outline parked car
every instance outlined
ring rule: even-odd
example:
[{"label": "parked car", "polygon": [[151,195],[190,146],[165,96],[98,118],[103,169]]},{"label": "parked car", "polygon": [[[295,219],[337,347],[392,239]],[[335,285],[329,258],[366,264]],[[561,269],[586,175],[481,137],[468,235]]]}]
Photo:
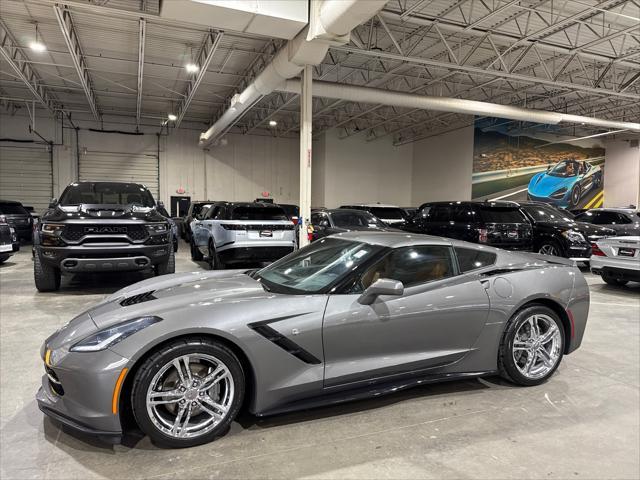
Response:
[{"label": "parked car", "polygon": [[481,243],[501,248],[517,250],[531,250],[533,238],[531,222],[521,210],[519,204],[512,202],[437,202],[422,204],[417,213],[403,228],[408,231],[459,239],[475,243]]},{"label": "parked car", "polygon": [[344,205],[339,208],[352,209],[368,211],[386,224],[400,228],[406,223],[408,216],[404,209],[393,205],[387,205],[377,203],[373,204],[366,204]]},{"label": "parked car", "polygon": [[582,262],[588,262],[591,255],[591,244],[604,237],[615,236],[615,231],[611,229],[581,222],[576,222],[569,213],[542,202],[519,202],[522,210],[529,219],[533,226],[533,250],[542,254],[559,256]]},{"label": "parked car", "polygon": [[[581,272],[568,259],[505,251],[463,242],[403,233],[351,232],[320,239],[263,269],[189,273],[147,280],[120,290],[76,318],[45,341],[40,353],[47,371],[36,397],[40,410],[65,425],[117,441],[123,434],[123,419],[130,418],[159,446],[187,447],[210,442],[227,431],[243,404],[251,413],[260,416],[371,397],[437,381],[499,375],[516,385],[540,385],[551,377],[565,356],[581,346],[589,308],[589,289]],[[513,396],[513,392],[505,388],[494,394]]]},{"label": "parked car", "polygon": [[18,238],[14,228],[8,224],[4,215],[0,215],[0,264],[3,263],[10,258],[13,254],[19,250],[20,246]]},{"label": "parked car", "polygon": [[576,207],[580,201],[590,190],[600,188],[602,184],[603,172],[599,166],[591,165],[588,161],[568,160],[562,160],[552,167],[550,166],[546,171],[535,174],[530,180],[527,191],[527,200],[541,201],[569,209]]},{"label": "parked car", "polygon": [[320,211],[316,211],[311,214],[311,223],[313,227],[313,241],[338,233],[350,231],[400,231],[389,226],[367,211],[346,209],[341,208]]},{"label": "parked car", "polygon": [[58,201],[52,200],[49,210],[43,215],[34,236],[34,275],[36,287],[39,291],[50,291],[59,289],[62,273],[144,270],[152,266],[157,276],[175,271],[175,262],[170,224],[156,209],[155,201],[147,188],[142,184],[113,182],[77,182],[66,187]]},{"label": "parked car", "polygon": [[586,211],[576,216],[575,220],[605,227],[609,228],[614,230],[618,236],[636,236],[640,235],[640,212],[635,208],[600,208]]},{"label": "parked car", "polygon": [[12,227],[13,227],[19,240],[24,240],[31,241],[32,237],[32,228],[34,221],[31,215],[23,206],[20,202],[8,200],[0,200],[0,215],[4,215],[7,223]]},{"label": "parked car", "polygon": [[625,285],[629,281],[640,282],[640,236],[625,236],[621,237],[611,237],[597,241],[593,246],[590,264],[590,268],[593,273],[601,276],[604,281],[608,284],[616,286],[620,286]]},{"label": "parked car", "polygon": [[189,208],[187,214],[184,219],[183,225],[184,225],[183,237],[186,242],[191,243],[191,225],[193,221],[197,219],[198,215],[201,214],[203,207],[212,205],[213,201],[194,201],[190,203]]},{"label": "parked car", "polygon": [[229,264],[247,262],[269,262],[274,261],[292,252],[296,246],[294,226],[282,207],[267,203],[218,202],[211,205],[204,216],[193,222],[191,250],[192,259],[198,261],[206,256],[212,269],[222,269]]},{"label": "parked car", "polygon": [[169,214],[164,206],[161,202],[157,203],[156,210],[170,223],[171,227],[174,253],[178,251],[178,239],[180,238],[180,234],[178,228],[178,226],[175,220],[169,216]]},{"label": "parked car", "polygon": [[276,204],[283,208],[288,217],[294,225],[297,225],[300,215],[300,210],[298,206],[293,204],[280,204]]}]

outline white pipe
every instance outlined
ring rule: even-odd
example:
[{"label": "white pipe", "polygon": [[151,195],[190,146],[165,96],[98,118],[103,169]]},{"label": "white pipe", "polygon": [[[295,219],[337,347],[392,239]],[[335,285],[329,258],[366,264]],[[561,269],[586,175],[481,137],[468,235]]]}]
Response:
[{"label": "white pipe", "polygon": [[[363,103],[378,104],[407,108],[415,108],[472,115],[489,116],[514,120],[547,124],[557,124],[566,122],[590,125],[606,128],[630,130],[636,132],[640,132],[640,123],[624,122],[553,112],[544,111],[478,101],[443,97],[432,97],[409,93],[397,92],[382,89],[349,85],[323,81],[313,81],[313,96]],[[300,94],[300,81],[296,79],[290,79],[282,83],[276,90]]]},{"label": "white pipe", "polygon": [[230,106],[208,130],[200,134],[200,145],[206,147],[221,137],[248,110],[265,95],[274,91],[277,86],[287,79],[293,78],[300,73],[305,65],[319,65],[327,54],[330,43],[347,43],[350,31],[376,14],[386,4],[386,0],[324,0],[319,6],[319,13],[316,20],[315,30],[322,30],[322,35],[310,32],[308,26],[279,51],[265,68],[245,90],[233,98]]}]

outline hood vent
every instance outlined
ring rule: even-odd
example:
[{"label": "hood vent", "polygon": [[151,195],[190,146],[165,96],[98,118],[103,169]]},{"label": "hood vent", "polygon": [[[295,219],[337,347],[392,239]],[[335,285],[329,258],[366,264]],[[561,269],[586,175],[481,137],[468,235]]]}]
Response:
[{"label": "hood vent", "polygon": [[141,303],[157,299],[158,298],[153,295],[155,291],[149,291],[144,293],[125,298],[120,303],[121,306],[124,307]]}]

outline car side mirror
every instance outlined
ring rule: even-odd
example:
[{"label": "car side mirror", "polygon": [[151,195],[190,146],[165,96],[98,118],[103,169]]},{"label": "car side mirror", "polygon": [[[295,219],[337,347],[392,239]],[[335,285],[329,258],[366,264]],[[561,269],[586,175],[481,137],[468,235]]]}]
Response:
[{"label": "car side mirror", "polygon": [[396,280],[381,278],[372,284],[362,293],[358,299],[358,303],[365,305],[371,305],[379,295],[388,295],[401,296],[404,292],[404,287],[402,282]]},{"label": "car side mirror", "polygon": [[49,208],[56,208],[57,204],[58,204],[58,200],[56,198],[52,198],[49,203]]}]

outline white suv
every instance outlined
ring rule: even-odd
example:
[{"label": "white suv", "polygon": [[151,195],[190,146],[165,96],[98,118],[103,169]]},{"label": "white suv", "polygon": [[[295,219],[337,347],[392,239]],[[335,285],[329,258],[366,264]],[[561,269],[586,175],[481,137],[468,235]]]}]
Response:
[{"label": "white suv", "polygon": [[202,217],[193,222],[191,252],[193,260],[202,260],[205,255],[213,269],[223,269],[227,264],[250,262],[272,262],[292,252],[296,248],[294,226],[282,207],[273,204],[261,203],[242,203],[214,202]]},{"label": "white suv", "polygon": [[640,282],[640,236],[627,236],[623,237],[610,237],[598,240],[592,247],[592,255],[590,259],[590,268],[593,273],[600,275],[605,282],[609,284],[618,286],[623,285],[630,281]]}]

